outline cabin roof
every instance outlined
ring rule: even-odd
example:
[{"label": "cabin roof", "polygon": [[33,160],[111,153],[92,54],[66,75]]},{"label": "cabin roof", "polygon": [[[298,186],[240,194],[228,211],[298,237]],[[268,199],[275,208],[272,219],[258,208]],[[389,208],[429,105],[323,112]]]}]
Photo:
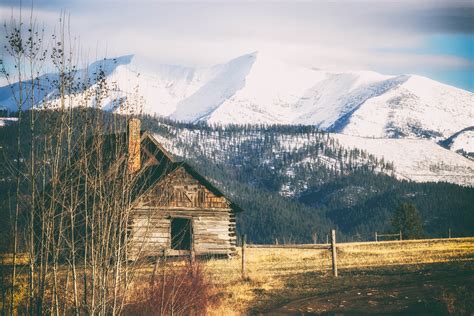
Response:
[{"label": "cabin roof", "polygon": [[[143,185],[145,190],[152,187],[154,185],[166,175],[180,168],[181,167],[207,189],[218,197],[225,197],[230,203],[231,209],[235,212],[241,212],[243,209],[227,197],[223,192],[197,171],[189,164],[183,160],[179,160],[174,157],[156,140],[152,134],[146,131],[141,131],[141,140],[142,144],[147,138],[149,140],[159,149],[166,159],[161,159],[160,164],[147,167],[141,174],[142,180],[138,179]],[[143,190],[136,191],[136,200],[145,193]]]},{"label": "cabin roof", "polygon": [[222,196],[226,198],[230,203],[231,208],[236,212],[240,212],[244,210],[243,209],[231,200],[221,191],[203,176],[199,173],[191,166],[187,163],[183,161],[184,162],[180,162],[176,163],[181,166],[190,174],[210,191],[217,196]]},{"label": "cabin roof", "polygon": [[[125,146],[127,139],[127,133],[113,133],[111,134],[101,134],[98,139],[91,136],[86,142],[86,146],[77,148],[75,154],[71,156],[70,165],[67,169],[63,168],[60,177],[66,182],[76,179],[75,175],[80,175],[84,166],[81,158],[88,156],[86,168],[95,173],[99,169],[106,175],[112,175],[115,170],[120,170],[127,167],[125,157],[126,151]],[[186,172],[194,178],[207,189],[217,196],[226,198],[232,211],[236,213],[244,210],[231,200],[218,188],[186,162],[175,158],[148,132],[141,131],[141,137],[140,142],[144,149],[147,141],[156,146],[156,150],[149,154],[154,155],[159,163],[154,165],[142,166],[141,171],[137,173],[137,177],[130,193],[132,201],[135,201],[142,196],[165,176],[180,168],[184,168]],[[100,147],[100,155],[94,146],[94,141],[99,141],[103,144]],[[51,183],[47,185],[47,190],[51,190]]]}]

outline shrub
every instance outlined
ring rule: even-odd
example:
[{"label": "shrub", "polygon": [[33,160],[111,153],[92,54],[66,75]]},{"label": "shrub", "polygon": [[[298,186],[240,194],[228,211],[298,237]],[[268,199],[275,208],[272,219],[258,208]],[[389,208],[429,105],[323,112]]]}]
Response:
[{"label": "shrub", "polygon": [[124,310],[124,315],[201,315],[205,314],[210,300],[210,283],[203,268],[202,264],[196,263],[188,263],[183,266],[162,271],[161,275],[155,278],[144,288],[137,292],[132,299],[127,305]]}]

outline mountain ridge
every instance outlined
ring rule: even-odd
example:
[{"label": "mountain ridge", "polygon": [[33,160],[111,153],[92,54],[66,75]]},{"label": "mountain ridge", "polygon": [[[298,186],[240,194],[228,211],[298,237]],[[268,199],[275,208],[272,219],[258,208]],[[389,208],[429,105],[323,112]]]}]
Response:
[{"label": "mountain ridge", "polygon": [[[257,51],[233,59],[229,62],[207,67],[192,67],[176,65],[156,65],[147,68],[131,55],[97,61],[78,73],[78,78],[91,77],[102,70],[108,82],[116,84],[120,89],[110,96],[105,109],[115,111],[114,100],[123,100],[135,98],[137,86],[144,100],[143,112],[186,122],[206,122],[212,124],[269,124],[312,125],[324,131],[334,132],[355,137],[343,137],[345,147],[351,147],[356,143],[398,165],[407,166],[403,162],[403,157],[409,157],[417,147],[409,144],[409,139],[431,140],[434,146],[419,145],[439,157],[428,166],[425,158],[419,167],[421,171],[456,160],[448,154],[440,154],[438,144],[472,160],[472,133],[464,133],[459,137],[455,137],[459,131],[470,129],[474,124],[474,94],[427,78],[415,75],[385,75],[372,71],[332,71],[289,65]],[[472,185],[472,172],[459,181],[457,174],[473,167],[463,160],[452,178],[441,176],[440,180]],[[9,86],[0,87],[0,105],[12,110],[15,105]],[[46,88],[38,103],[54,99],[55,91],[42,76]],[[369,139],[408,139],[406,143],[386,141],[388,152],[379,152],[376,144],[383,147],[383,142]],[[416,174],[413,169],[417,166],[413,164],[408,169],[410,174]],[[425,181],[436,179],[429,175]],[[415,158],[425,156],[421,152]],[[96,82],[92,80],[90,90]]]},{"label": "mountain ridge", "polygon": [[[102,69],[106,78],[118,84],[120,91],[116,97],[130,98],[137,86],[145,102],[143,109],[145,113],[168,117],[178,121],[195,122],[203,121],[222,124],[292,124],[313,125],[325,131],[339,132],[356,136],[396,138],[427,138],[439,141],[449,138],[458,131],[474,125],[474,94],[418,75],[384,75],[371,71],[337,71],[319,70],[290,65],[258,52],[254,52],[233,59],[228,62],[209,67],[191,67],[175,65],[159,65],[152,67],[145,67],[131,55],[97,61],[76,74],[78,78],[91,77]],[[58,74],[47,74],[39,78],[45,90],[38,98],[37,104],[55,97],[54,89],[48,81],[52,81]],[[9,86],[0,87],[0,105],[12,112],[17,108]]]}]

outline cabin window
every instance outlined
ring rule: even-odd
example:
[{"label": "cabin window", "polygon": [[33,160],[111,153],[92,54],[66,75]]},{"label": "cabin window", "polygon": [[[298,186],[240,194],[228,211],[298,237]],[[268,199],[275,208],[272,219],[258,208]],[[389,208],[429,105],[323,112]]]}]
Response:
[{"label": "cabin window", "polygon": [[183,218],[171,218],[171,249],[178,250],[191,250],[191,226],[192,224],[191,219]]}]

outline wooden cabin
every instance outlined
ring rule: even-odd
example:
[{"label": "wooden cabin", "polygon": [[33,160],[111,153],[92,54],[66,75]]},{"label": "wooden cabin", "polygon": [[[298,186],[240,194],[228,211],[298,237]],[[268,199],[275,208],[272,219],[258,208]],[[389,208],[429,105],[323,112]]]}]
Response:
[{"label": "wooden cabin", "polygon": [[216,187],[185,162],[175,160],[158,142],[149,132],[140,132],[140,121],[134,118],[129,122],[128,141],[128,148],[129,152],[128,165],[129,171],[144,179],[137,182],[141,187],[137,196],[133,198],[132,210],[129,224],[128,245],[128,255],[130,259],[145,257],[188,255],[192,254],[197,256],[208,255],[230,256],[236,252],[236,213],[242,210],[233,203]]}]

